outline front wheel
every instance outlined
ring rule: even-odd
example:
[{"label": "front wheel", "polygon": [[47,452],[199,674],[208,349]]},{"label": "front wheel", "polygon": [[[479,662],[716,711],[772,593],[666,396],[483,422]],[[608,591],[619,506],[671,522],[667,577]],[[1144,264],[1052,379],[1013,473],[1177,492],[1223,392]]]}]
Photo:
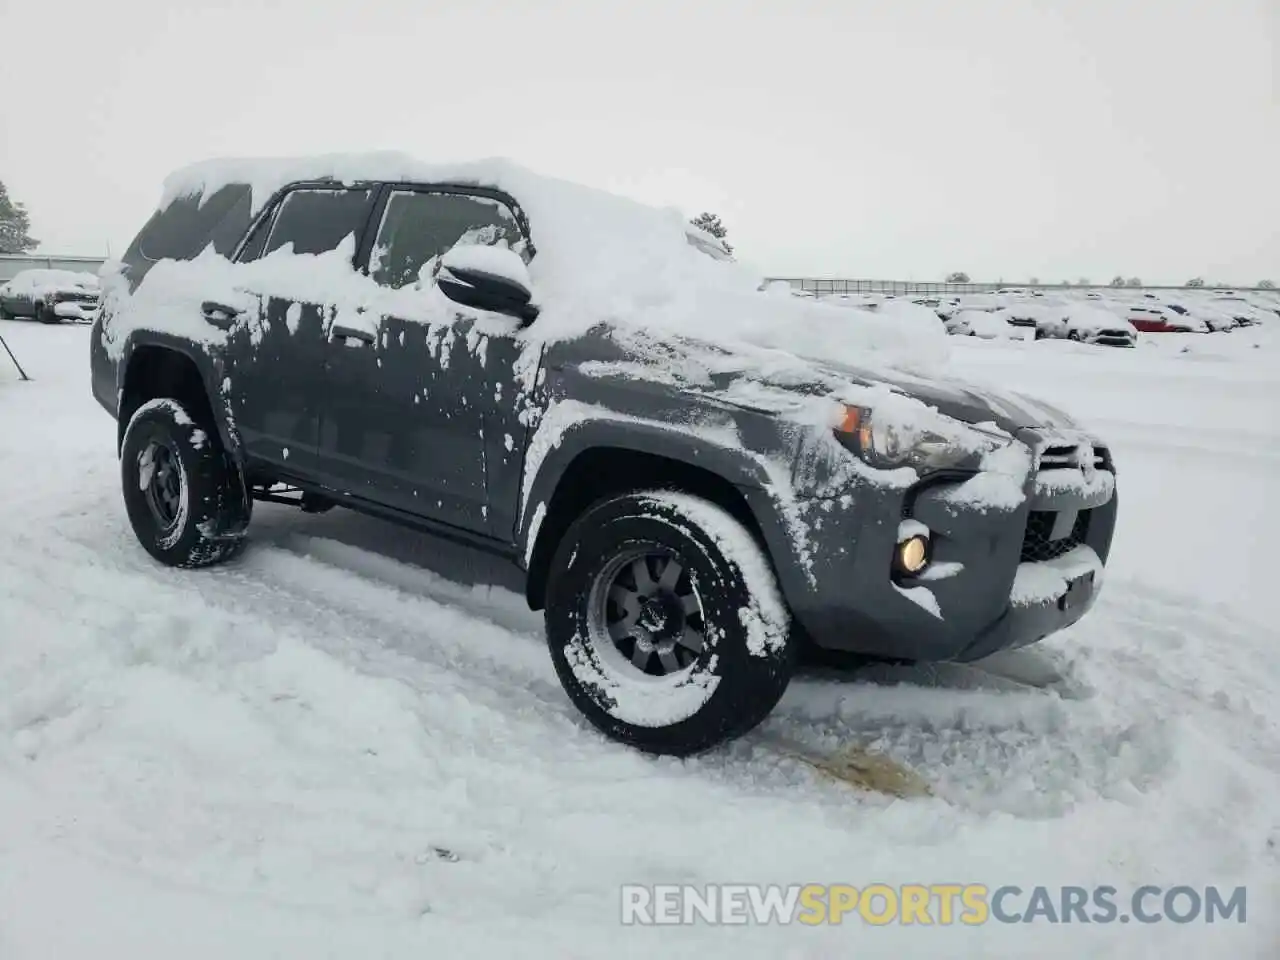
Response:
[{"label": "front wheel", "polygon": [[128,424],[121,449],[121,478],[126,509],[137,539],[154,558],[167,565],[178,567],[200,567],[220,562],[234,555],[244,543],[244,524],[233,525],[231,533],[219,533],[224,516],[239,503],[239,475],[214,435],[199,427],[181,405],[173,399],[155,399],[141,405]]},{"label": "front wheel", "polygon": [[654,754],[691,755],[748,732],[765,718],[785,692],[794,668],[795,652],[790,633],[790,618],[767,557],[750,531],[724,509],[704,499],[670,490],[627,494],[595,504],[572,524],[559,545],[549,571],[545,619],[551,655],[561,683],[577,707],[607,736]]},{"label": "front wheel", "polygon": [[61,323],[60,319],[55,312],[53,307],[47,304],[37,303],[35,309],[35,317],[41,324],[51,325]]}]

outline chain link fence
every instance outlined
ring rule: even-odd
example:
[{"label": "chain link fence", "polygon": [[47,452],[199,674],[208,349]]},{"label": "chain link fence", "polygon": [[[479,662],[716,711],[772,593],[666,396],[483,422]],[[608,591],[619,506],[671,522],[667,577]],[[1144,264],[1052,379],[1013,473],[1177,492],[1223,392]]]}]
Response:
[{"label": "chain link fence", "polygon": [[987,283],[959,283],[916,281],[857,279],[773,277],[768,282],[785,282],[798,289],[820,296],[879,295],[910,296],[921,298],[954,297],[958,295],[1016,290],[1020,291],[1119,290],[1131,291],[1180,290],[1201,290],[1220,293],[1255,292],[1272,292],[1268,288],[1250,287],[1199,287],[1148,285],[1119,287],[1108,284],[1019,284],[1003,282]]}]

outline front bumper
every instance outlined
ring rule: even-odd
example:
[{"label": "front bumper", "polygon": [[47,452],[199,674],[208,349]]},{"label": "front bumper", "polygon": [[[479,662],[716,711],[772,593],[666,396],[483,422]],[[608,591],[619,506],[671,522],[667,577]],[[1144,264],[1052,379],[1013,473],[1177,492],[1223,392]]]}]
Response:
[{"label": "front bumper", "polygon": [[54,315],[62,319],[91,323],[95,319],[97,311],[97,302],[68,301],[56,301],[52,307]]},{"label": "front bumper", "polygon": [[1085,342],[1094,344],[1112,346],[1131,347],[1136,345],[1136,337],[1132,334],[1122,331],[1116,331],[1104,330],[1085,337]]},{"label": "front bumper", "polygon": [[[1037,453],[1022,485],[1020,501],[986,502],[978,495],[988,475],[931,478],[903,491],[867,484],[845,496],[800,503],[809,530],[809,577],[800,577],[779,563],[779,575],[794,617],[808,639],[820,648],[886,658],[925,661],[971,661],[1001,650],[1032,644],[1076,622],[1092,607],[1100,589],[1114,531],[1117,503],[1110,452],[1074,435],[1024,430],[1019,438]],[[905,520],[928,529],[931,562],[919,577],[895,577],[891,560]]]}]

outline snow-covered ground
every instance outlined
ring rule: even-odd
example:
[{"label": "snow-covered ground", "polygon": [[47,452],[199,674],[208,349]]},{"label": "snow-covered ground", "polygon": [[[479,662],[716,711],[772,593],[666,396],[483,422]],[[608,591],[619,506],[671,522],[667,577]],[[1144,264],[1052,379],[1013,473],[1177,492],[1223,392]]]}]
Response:
[{"label": "snow-covered ground", "polygon": [[[260,504],[248,553],[230,566],[194,573],[159,568],[133,540],[119,497],[113,423],[89,396],[86,328],[0,322],[0,331],[34,380],[21,384],[0,351],[0,959],[277,957],[1017,957],[1277,957],[1280,948],[1280,655],[1272,546],[1280,537],[1280,338],[1262,327],[1209,337],[1146,336],[1135,351],[1061,342],[953,342],[960,374],[1037,394],[1076,413],[1114,442],[1121,506],[1116,545],[1100,604],[1076,627],[1031,650],[981,668],[883,669],[856,677],[802,676],[763,728],[729,748],[689,761],[649,758],[601,739],[576,712],[557,684],[539,627],[501,568],[373,520],[337,511],[317,518]],[[1248,885],[1248,923],[932,926],[622,928],[619,923],[622,883],[870,882],[1040,885]],[[888,754],[927,780],[935,796],[907,801],[856,792],[819,774],[777,746],[786,738],[822,753],[854,742]]]}]

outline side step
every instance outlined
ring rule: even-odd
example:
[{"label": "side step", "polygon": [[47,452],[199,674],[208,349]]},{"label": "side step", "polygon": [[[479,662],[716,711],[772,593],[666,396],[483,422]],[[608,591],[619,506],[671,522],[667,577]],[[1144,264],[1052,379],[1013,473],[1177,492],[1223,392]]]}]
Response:
[{"label": "side step", "polygon": [[275,503],[298,507],[305,513],[316,514],[327,512],[337,506],[334,501],[326,497],[283,484],[274,484],[269,486],[257,485],[251,487],[251,495],[256,501]]}]

